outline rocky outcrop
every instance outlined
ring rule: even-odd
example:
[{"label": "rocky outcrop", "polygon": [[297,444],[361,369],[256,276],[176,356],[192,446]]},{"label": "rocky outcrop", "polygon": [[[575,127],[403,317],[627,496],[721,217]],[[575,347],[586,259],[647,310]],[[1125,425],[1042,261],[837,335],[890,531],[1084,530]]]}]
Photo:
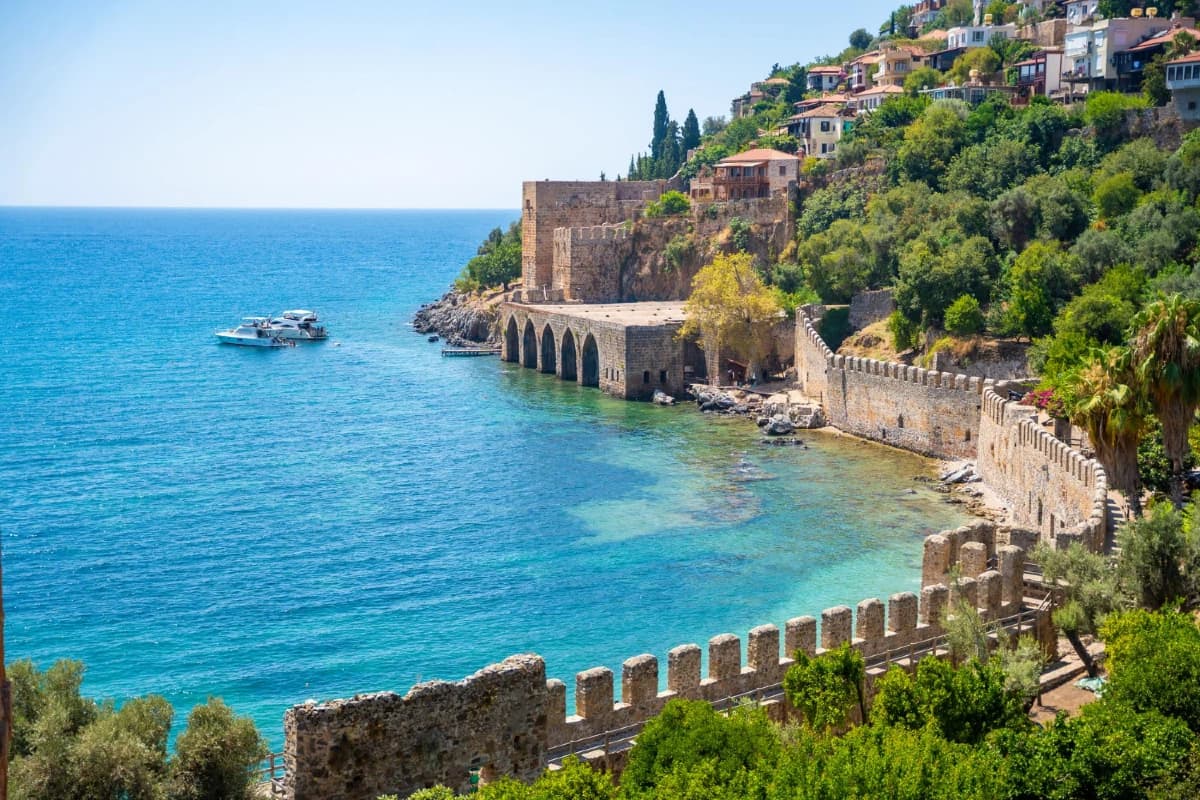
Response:
[{"label": "rocky outcrop", "polygon": [[457,292],[452,290],[435,302],[422,306],[414,316],[412,328],[419,333],[436,333],[452,346],[471,346],[484,343],[495,344],[499,342],[498,319],[498,303],[492,298]]}]

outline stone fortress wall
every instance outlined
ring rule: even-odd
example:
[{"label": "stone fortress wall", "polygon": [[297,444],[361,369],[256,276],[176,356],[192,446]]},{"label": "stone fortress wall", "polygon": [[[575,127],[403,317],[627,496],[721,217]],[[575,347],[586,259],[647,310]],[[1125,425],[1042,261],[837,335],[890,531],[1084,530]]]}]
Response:
[{"label": "stone fortress wall", "polygon": [[[1013,545],[1002,545],[994,569],[963,567],[964,577],[951,587],[942,582],[925,584],[920,593],[904,592],[892,594],[886,603],[876,598],[823,610],[819,620],[808,615],[787,620],[782,631],[775,625],[762,625],[748,632],[744,652],[740,638],[728,633],[711,638],[704,649],[693,643],[668,651],[664,689],[658,658],[646,653],[623,662],[618,700],[613,670],[601,666],[575,675],[575,713],[568,715],[565,682],[546,679],[543,659],[530,655],[514,656],[456,683],[437,681],[417,685],[404,697],[388,691],[328,702],[297,705],[285,714],[285,796],[291,800],[373,800],[383,793],[407,794],[440,783],[465,792],[474,768],[485,781],[506,774],[526,781],[535,778],[556,753],[576,752],[606,768],[620,768],[607,754],[591,752],[605,734],[649,721],[673,698],[717,701],[759,694],[775,697],[766,704],[774,719],[786,719],[790,711],[786,701],[775,696],[797,650],[813,656],[848,643],[868,659],[867,698],[873,697],[875,682],[893,662],[912,670],[913,654],[944,653],[937,644],[944,614],[955,597],[968,598],[990,622],[1023,614],[1023,631],[1035,633],[1046,648],[1054,644],[1049,608],[1025,605],[1023,588],[1025,551]],[[929,576],[934,552],[949,557],[949,548],[926,545],[925,565]]]},{"label": "stone fortress wall", "polygon": [[620,277],[622,265],[634,253],[630,225],[625,222],[613,225],[556,228],[553,233],[554,248],[551,285],[566,300],[588,297],[588,302],[617,302],[621,297]]},{"label": "stone fortress wall", "polygon": [[1000,397],[1008,384],[871,359],[849,358],[833,353],[817,332],[811,307],[797,313],[796,338],[798,381],[805,392],[821,402],[831,425],[854,435],[938,458],[975,459],[979,476],[1008,503],[1014,523],[1036,530],[1043,540],[1061,547],[1076,540],[1095,550],[1102,546],[1107,529],[1107,479],[1102,466],[1056,438],[1038,424],[1035,409]]}]

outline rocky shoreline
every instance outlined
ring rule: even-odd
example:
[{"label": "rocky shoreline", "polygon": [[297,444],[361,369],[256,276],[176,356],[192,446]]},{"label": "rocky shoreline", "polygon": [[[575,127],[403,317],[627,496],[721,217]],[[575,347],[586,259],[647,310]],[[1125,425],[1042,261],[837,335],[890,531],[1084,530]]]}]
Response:
[{"label": "rocky shoreline", "polygon": [[499,343],[498,316],[498,307],[505,294],[501,291],[482,296],[450,290],[436,301],[422,306],[415,314],[412,323],[413,329],[420,334],[436,334],[453,347],[469,347],[481,345],[495,345]]}]

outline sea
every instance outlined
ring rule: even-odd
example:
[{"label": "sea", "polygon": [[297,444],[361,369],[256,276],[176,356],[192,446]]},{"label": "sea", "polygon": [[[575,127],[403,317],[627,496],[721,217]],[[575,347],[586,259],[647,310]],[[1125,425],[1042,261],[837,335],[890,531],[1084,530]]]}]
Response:
[{"label": "sea", "polygon": [[[936,468],[918,457],[844,438],[811,433],[804,448],[763,446],[752,422],[700,414],[692,403],[670,408],[620,401],[493,358],[448,358],[409,325],[414,310],[442,294],[489,230],[515,220],[517,211],[319,211],[0,208],[0,517],[8,661],[78,659],[86,665],[84,693],[116,701],[155,692],[172,701],[179,731],[191,707],[215,695],[254,720],[274,750],[282,747],[282,713],[293,704],[385,690],[404,692],[418,681],[459,679],[510,654],[537,652],[573,694],[574,673],[649,652],[663,659],[670,648],[846,604],[918,588],[923,535],[965,522],[964,514],[918,480]],[[212,335],[242,318],[299,307],[317,310],[331,331],[330,341],[274,351],[222,345]]]}]

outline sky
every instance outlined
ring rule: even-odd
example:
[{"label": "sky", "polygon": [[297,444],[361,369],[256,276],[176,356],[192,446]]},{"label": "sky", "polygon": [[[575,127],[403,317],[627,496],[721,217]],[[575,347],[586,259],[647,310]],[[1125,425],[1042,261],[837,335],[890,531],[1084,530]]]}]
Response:
[{"label": "sky", "polygon": [[702,0],[616,0],[606,3],[457,1],[226,2],[0,0],[0,205],[361,208],[516,208],[523,179],[589,180],[626,173],[631,153],[648,148],[655,96],[663,89],[672,117],[728,115],[730,101],[777,63],[786,65],[841,51],[855,27],[876,31],[897,0],[859,0],[831,5],[808,0],[764,6]]}]

